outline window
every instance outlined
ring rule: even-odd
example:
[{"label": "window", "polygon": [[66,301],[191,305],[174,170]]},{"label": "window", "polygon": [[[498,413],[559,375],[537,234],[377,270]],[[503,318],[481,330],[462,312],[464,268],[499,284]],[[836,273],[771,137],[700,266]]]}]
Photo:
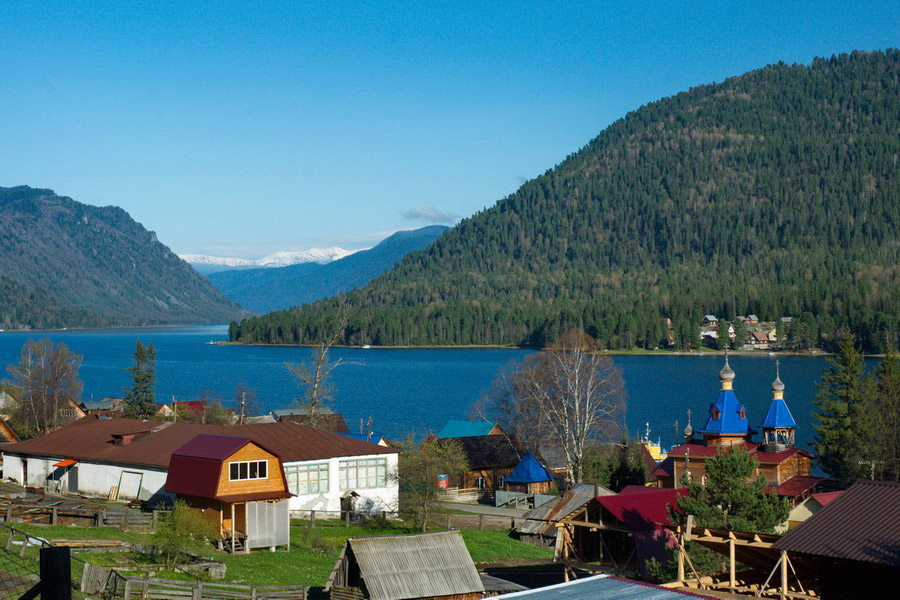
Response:
[{"label": "window", "polygon": [[387,458],[371,458],[369,459],[354,459],[340,461],[339,470],[340,490],[344,490],[385,487],[387,478]]},{"label": "window", "polygon": [[229,463],[229,480],[234,481],[256,479],[267,479],[267,460],[259,460],[257,461],[238,461]]},{"label": "window", "polygon": [[498,489],[502,489],[503,488],[505,483],[505,479],[503,476],[499,476],[498,479]]},{"label": "window", "polygon": [[483,477],[477,477],[475,480],[475,485],[476,489],[480,490],[484,490],[485,488],[485,478]]},{"label": "window", "polygon": [[322,493],[329,491],[329,464],[326,462],[306,465],[286,466],[285,471],[289,492],[299,495]]}]

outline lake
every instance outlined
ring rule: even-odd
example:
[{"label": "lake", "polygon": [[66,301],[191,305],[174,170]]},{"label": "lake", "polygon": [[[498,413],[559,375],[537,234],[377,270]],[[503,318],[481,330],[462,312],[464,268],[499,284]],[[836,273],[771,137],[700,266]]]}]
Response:
[{"label": "lake", "polygon": [[[17,362],[22,344],[28,339],[49,338],[84,356],[80,373],[84,386],[83,399],[119,396],[131,382],[126,369],[131,365],[137,339],[156,347],[156,389],[158,401],[191,400],[208,390],[227,406],[236,407],[235,388],[241,380],[255,393],[264,409],[285,408],[302,392],[283,364],[308,360],[310,348],[238,346],[207,344],[227,337],[226,326],[198,326],[194,327],[0,333],[0,366]],[[512,361],[521,360],[530,351],[491,349],[339,349],[332,349],[332,358],[347,361],[333,372],[334,408],[343,414],[352,431],[359,428],[360,420],[372,419],[374,431],[393,439],[438,432],[447,420],[465,418],[471,404],[489,389],[499,370]],[[668,447],[676,442],[676,420],[680,434],[686,423],[686,410],[691,409],[694,429],[704,425],[709,404],[715,401],[719,388],[718,372],[724,362],[720,355],[658,355],[617,356],[612,359],[622,369],[628,393],[627,427],[633,439],[650,423],[651,437]],[[786,386],[785,398],[798,424],[798,445],[805,448],[813,436],[813,397],[826,362],[823,357],[781,356],[781,377]],[[729,361],[736,374],[734,389],[755,427],[762,422],[772,396],[776,357],[762,353],[752,356],[732,356]]]}]

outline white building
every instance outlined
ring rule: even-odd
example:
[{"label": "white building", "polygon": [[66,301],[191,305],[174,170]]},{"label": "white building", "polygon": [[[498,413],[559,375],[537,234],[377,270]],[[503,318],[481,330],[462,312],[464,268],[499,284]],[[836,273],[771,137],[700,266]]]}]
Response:
[{"label": "white building", "polygon": [[355,510],[371,511],[396,510],[398,503],[398,483],[389,475],[396,471],[398,451],[344,436],[286,422],[226,426],[148,421],[98,415],[90,415],[47,435],[3,447],[3,477],[21,484],[47,487],[51,490],[104,498],[155,500],[171,499],[173,495],[164,490],[171,453],[201,433],[249,437],[279,454],[284,465],[289,491],[295,495],[289,501],[289,510],[339,511],[350,502]]}]

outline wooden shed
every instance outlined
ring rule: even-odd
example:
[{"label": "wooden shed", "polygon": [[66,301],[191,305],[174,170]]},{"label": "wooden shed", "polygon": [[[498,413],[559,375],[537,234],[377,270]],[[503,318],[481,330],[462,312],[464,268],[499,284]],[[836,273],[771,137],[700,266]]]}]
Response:
[{"label": "wooden shed", "polygon": [[289,514],[287,500],[290,496],[280,456],[247,437],[200,434],[172,453],[166,483],[166,491],[174,493],[216,525],[230,550],[289,545]]},{"label": "wooden shed", "polygon": [[485,589],[460,533],[456,531],[371,537],[349,538],[333,570],[325,589],[333,599],[347,599],[398,600],[439,598],[449,600],[473,600],[485,597]]}]

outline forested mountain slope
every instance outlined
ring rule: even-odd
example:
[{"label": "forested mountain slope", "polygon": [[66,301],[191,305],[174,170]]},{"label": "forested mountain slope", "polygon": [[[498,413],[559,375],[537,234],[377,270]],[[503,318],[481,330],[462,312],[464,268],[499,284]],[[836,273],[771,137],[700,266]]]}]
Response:
[{"label": "forested mountain slope", "polygon": [[448,227],[440,226],[431,226],[411,231],[400,231],[390,236],[371,249],[357,252],[328,264],[306,263],[277,268],[264,268],[218,272],[206,275],[210,281],[227,296],[245,308],[257,312],[265,312],[297,306],[339,294],[362,286],[391,267],[411,251],[421,249],[434,241]]},{"label": "forested mountain slope", "polygon": [[825,337],[848,326],[873,350],[896,333],[900,306],[900,52],[893,50],[817,59],[809,66],[778,64],[651,103],[616,121],[585,147],[494,206],[460,223],[426,250],[409,254],[399,265],[364,288],[334,299],[233,324],[232,337],[245,342],[308,342],[318,339],[336,308],[352,307],[344,342],[362,344],[542,344],[570,328],[582,328],[611,346],[653,346],[664,337],[664,318],[671,317],[677,330],[692,327],[706,312],[729,318],[751,312],[769,320],[784,315],[801,316]]},{"label": "forested mountain slope", "polygon": [[88,206],[46,190],[21,186],[13,188],[0,188],[0,276],[11,282],[3,287],[0,305],[17,306],[15,327],[75,327],[101,324],[124,325],[224,322],[247,313],[223,295],[120,208]]}]

